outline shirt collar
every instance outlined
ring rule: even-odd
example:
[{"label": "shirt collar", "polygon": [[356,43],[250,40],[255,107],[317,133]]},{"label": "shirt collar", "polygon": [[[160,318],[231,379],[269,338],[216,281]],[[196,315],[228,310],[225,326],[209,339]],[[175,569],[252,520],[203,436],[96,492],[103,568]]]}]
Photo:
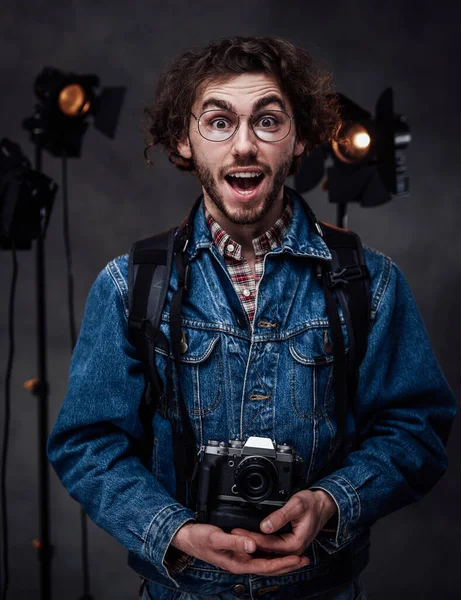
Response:
[{"label": "shirt collar", "polygon": [[[291,200],[287,194],[287,200],[284,211],[278,220],[264,233],[258,237],[252,240],[253,248],[256,256],[262,256],[280,246],[289,226],[292,216]],[[240,261],[242,254],[242,249],[241,245],[234,241],[231,237],[214,219],[204,205],[203,206],[206,221],[210,231],[214,243],[221,255],[232,257]]]},{"label": "shirt collar", "polygon": [[[292,216],[280,246],[271,251],[279,253],[285,252],[298,256],[310,257],[330,261],[332,257],[328,247],[322,238],[311,224],[301,203],[298,193],[285,186],[285,191],[291,200]],[[205,216],[203,198],[202,202],[195,214],[193,225],[193,235],[187,250],[190,260],[194,259],[202,249],[209,248],[213,245],[213,238]]]}]

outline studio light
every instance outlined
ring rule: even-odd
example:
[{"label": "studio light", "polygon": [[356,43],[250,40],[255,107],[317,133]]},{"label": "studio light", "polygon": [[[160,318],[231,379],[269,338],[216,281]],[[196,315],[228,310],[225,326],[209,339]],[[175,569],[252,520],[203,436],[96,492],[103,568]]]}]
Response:
[{"label": "studio light", "polygon": [[329,201],[339,205],[338,212],[338,225],[344,225],[345,217],[345,208],[349,202],[355,202],[367,207],[376,206],[407,194],[409,190],[409,178],[406,163],[405,151],[411,141],[411,133],[404,117],[394,113],[393,92],[389,87],[380,96],[377,102],[374,116],[342,94],[337,95],[341,110],[342,123],[335,141],[316,148],[303,162],[295,178],[295,188],[302,193],[308,191],[324,180],[323,186],[328,192]]},{"label": "studio light", "polygon": [[370,134],[364,126],[360,124],[354,123],[341,129],[339,139],[332,142],[332,149],[335,155],[342,161],[349,164],[356,164],[364,161],[369,157],[371,144],[371,138]]},{"label": "studio light", "polygon": [[30,132],[31,140],[55,156],[80,157],[82,139],[91,121],[100,132],[113,139],[126,88],[122,87],[105,87],[98,93],[100,80],[95,74],[77,75],[73,73],[64,73],[53,67],[45,67],[35,80],[34,90],[39,102],[35,107],[32,117],[25,119],[23,123],[24,128]]},{"label": "studio light", "polygon": [[29,160],[24,155],[19,146],[5,137],[0,142],[0,249],[11,249],[13,245],[18,249],[31,249],[32,243],[47,226],[53,202],[58,188],[56,184],[48,177],[32,168]]},{"label": "studio light", "polygon": [[72,118],[86,115],[89,111],[92,105],[90,100],[82,86],[78,84],[69,84],[60,91],[58,99],[58,104],[61,111],[64,115]]}]

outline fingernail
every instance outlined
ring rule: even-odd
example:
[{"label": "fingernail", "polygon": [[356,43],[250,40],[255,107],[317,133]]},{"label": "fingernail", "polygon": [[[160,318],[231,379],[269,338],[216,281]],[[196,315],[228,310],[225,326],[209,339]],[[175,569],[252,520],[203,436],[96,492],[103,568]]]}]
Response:
[{"label": "fingernail", "polygon": [[266,532],[268,532],[272,531],[273,527],[271,521],[269,520],[264,520],[261,525],[261,529]]},{"label": "fingernail", "polygon": [[254,545],[254,543],[250,541],[246,540],[244,543],[244,545],[246,552],[252,552],[255,550]]}]

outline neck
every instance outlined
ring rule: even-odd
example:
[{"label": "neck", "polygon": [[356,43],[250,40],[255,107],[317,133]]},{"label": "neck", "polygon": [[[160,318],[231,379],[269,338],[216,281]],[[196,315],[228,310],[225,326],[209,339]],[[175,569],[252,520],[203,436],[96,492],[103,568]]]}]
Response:
[{"label": "neck", "polygon": [[279,219],[283,212],[284,208],[284,189],[282,187],[276,200],[269,210],[259,221],[249,224],[236,224],[224,215],[214,203],[210,199],[204,190],[204,201],[207,209],[213,218],[231,237],[236,242],[242,246],[243,253],[247,255],[253,252],[253,246],[252,241],[264,233]]}]

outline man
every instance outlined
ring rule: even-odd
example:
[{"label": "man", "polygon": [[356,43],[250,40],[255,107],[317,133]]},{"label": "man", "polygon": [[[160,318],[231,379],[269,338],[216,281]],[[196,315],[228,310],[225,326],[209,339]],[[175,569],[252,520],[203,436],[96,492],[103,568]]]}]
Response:
[{"label": "man", "polygon": [[[137,411],[145,386],[142,366],[128,337],[127,256],[115,259],[101,272],[91,290],[71,367],[69,390],[47,447],[50,459],[61,481],[95,521],[129,549],[129,563],[144,579],[143,598],[161,599],[230,598],[313,598],[317,600],[365,598],[359,575],[368,562],[369,528],[379,518],[425,495],[446,470],[445,445],[456,408],[453,396],[439,368],[406,281],[391,259],[369,249],[364,250],[371,279],[371,325],[352,416],[348,414],[345,433],[350,440],[356,431],[362,442],[334,472],[321,476],[332,457],[336,431],[331,336],[322,288],[314,273],[317,263],[332,259],[327,245],[310,223],[298,197],[282,186],[301,155],[337,133],[338,117],[325,74],[318,70],[306,51],[278,38],[236,38],[213,43],[198,54],[186,53],[161,78],[154,105],[147,113],[153,145],[161,143],[179,168],[196,172],[203,189],[203,201],[191,221],[193,236],[186,250],[190,268],[190,283],[182,305],[183,348],[180,385],[195,434],[197,452],[211,440],[246,439],[257,436],[293,445],[303,461],[305,487],[261,523],[260,532],[237,528],[227,533],[217,526],[196,521],[196,512],[176,501],[170,421],[157,411],[153,423],[155,435],[149,471],[143,466],[135,448],[143,432]],[[159,329],[168,337],[171,302],[179,277],[174,267]],[[158,346],[154,360],[164,384],[168,355]],[[292,532],[278,535],[277,530],[290,523]]]}]

